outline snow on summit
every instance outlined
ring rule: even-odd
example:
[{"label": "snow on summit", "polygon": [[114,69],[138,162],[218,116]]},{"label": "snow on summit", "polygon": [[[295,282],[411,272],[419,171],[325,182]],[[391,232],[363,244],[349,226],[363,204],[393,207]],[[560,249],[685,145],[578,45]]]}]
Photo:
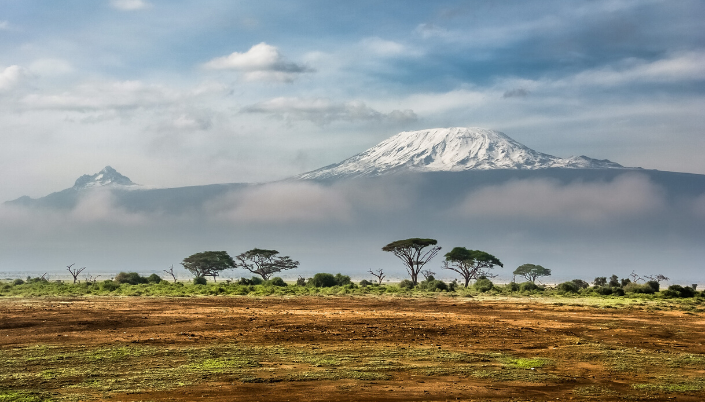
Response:
[{"label": "snow on summit", "polygon": [[128,177],[124,176],[111,167],[107,166],[99,172],[93,175],[83,175],[77,179],[72,189],[78,190],[96,187],[115,186],[137,186]]},{"label": "snow on summit", "polygon": [[517,142],[502,132],[478,127],[452,127],[402,132],[361,153],[336,164],[330,165],[298,176],[299,179],[320,179],[362,176],[375,176],[402,171],[450,171],[508,169],[579,168],[586,169],[623,168],[623,166],[608,160],[597,160],[585,156],[561,158],[535,151]]}]

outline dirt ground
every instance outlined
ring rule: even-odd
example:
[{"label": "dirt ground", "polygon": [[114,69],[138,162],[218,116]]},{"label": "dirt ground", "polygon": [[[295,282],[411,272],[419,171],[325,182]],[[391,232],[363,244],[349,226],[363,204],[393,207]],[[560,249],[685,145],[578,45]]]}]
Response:
[{"label": "dirt ground", "polygon": [[644,302],[614,305],[579,299],[570,300],[514,298],[341,297],[211,297],[165,298],[121,297],[0,299],[0,401],[69,400],[170,401],[289,401],[318,400],[441,401],[654,400],[705,401],[705,318],[702,312],[681,311]]}]

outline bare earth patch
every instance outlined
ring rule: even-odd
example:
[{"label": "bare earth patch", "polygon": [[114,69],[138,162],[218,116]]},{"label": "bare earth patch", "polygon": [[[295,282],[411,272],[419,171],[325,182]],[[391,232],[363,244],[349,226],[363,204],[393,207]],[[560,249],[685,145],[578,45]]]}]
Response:
[{"label": "bare earth patch", "polygon": [[0,401],[83,400],[139,401],[214,401],[385,400],[542,401],[564,399],[605,401],[628,400],[705,401],[705,320],[701,312],[657,310],[649,303],[607,307],[573,299],[570,305],[526,298],[507,299],[392,297],[244,297],[169,298],[115,297],[0,299]]}]

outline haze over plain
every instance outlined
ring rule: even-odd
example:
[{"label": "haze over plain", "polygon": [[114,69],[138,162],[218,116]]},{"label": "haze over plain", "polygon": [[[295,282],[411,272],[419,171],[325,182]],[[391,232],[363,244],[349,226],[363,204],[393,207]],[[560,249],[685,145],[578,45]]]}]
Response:
[{"label": "haze over plain", "polygon": [[[75,178],[110,165],[138,183],[164,187],[278,180],[343,160],[403,130],[477,125],[499,130],[534,149],[556,156],[586,155],[635,167],[705,174],[703,127],[705,60],[701,22],[705,14],[702,2],[504,2],[357,2],[342,4],[322,2],[182,3],[115,0],[48,5],[38,2],[7,2],[0,20],[0,125],[0,200],[42,196],[71,186]],[[703,193],[669,198],[659,184],[637,175],[596,184],[518,181],[467,194],[471,214],[443,211],[424,222],[375,227],[375,216],[399,214],[400,223],[417,201],[404,198],[406,182],[361,189],[285,183],[249,193],[250,209],[226,213],[232,219],[134,214],[116,207],[108,196],[94,197],[68,213],[37,212],[1,208],[0,271],[54,271],[74,261],[97,271],[162,269],[201,249],[225,249],[236,253],[252,247],[272,247],[301,260],[311,270],[359,272],[379,266],[395,269],[397,263],[378,249],[396,237],[435,236],[447,247],[458,245],[494,252],[510,266],[528,262],[541,263],[571,277],[584,272],[628,274],[633,270],[681,273],[684,279],[700,280],[705,204]],[[531,201],[502,208],[494,199]],[[419,233],[430,221],[454,223]],[[210,211],[228,210],[225,200]],[[257,214],[268,201],[270,212]],[[358,214],[361,205],[373,212]]]}]

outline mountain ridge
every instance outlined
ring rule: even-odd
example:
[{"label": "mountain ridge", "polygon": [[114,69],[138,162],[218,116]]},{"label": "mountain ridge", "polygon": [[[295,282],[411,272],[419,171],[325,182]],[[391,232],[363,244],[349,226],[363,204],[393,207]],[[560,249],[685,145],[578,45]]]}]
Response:
[{"label": "mountain ridge", "polygon": [[566,158],[561,158],[536,151],[514,140],[502,132],[478,127],[450,127],[401,132],[358,154],[337,163],[295,176],[296,179],[323,179],[366,176],[374,176],[404,171],[458,171],[469,170],[571,168],[590,169],[627,169],[623,166],[611,161],[594,159],[583,155]]}]

